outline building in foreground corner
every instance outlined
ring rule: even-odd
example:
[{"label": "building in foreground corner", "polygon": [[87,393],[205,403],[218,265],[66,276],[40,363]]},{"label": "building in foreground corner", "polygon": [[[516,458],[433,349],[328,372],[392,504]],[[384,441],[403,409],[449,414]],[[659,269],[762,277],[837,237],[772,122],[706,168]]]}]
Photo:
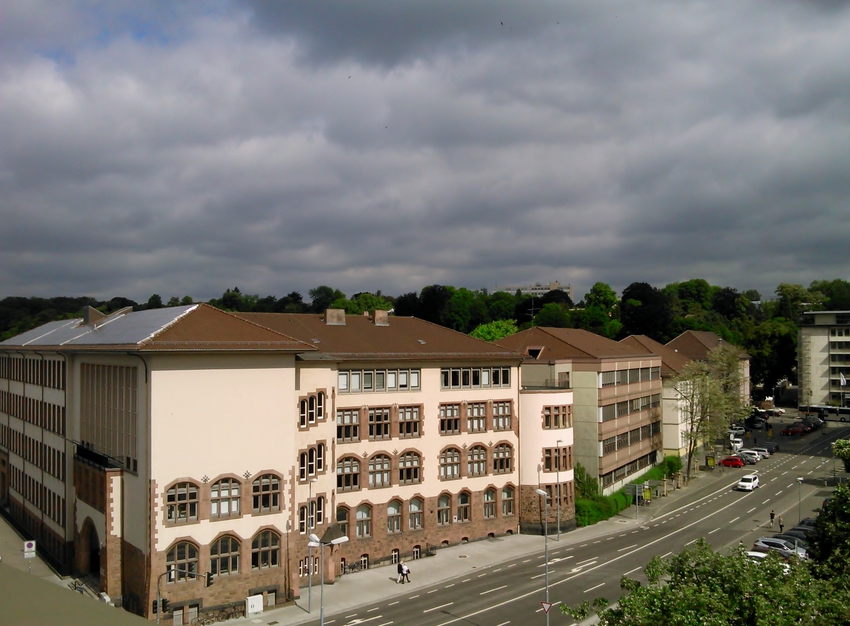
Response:
[{"label": "building in foreground corner", "polygon": [[810,405],[828,405],[846,407],[850,406],[850,325],[850,311],[814,311],[803,313],[799,334],[798,349],[798,369],[799,399],[801,404]]}]

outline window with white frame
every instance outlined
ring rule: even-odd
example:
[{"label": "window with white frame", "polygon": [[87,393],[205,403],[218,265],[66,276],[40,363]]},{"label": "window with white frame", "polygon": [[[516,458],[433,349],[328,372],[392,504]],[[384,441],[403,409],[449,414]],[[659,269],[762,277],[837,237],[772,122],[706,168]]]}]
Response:
[{"label": "window with white frame", "polygon": [[210,550],[210,572],[214,575],[221,576],[239,573],[239,563],[241,546],[239,540],[231,536],[225,536],[220,538],[211,545]]},{"label": "window with white frame", "polygon": [[457,496],[457,518],[458,522],[469,522],[471,519],[471,497],[469,492],[463,491]]},{"label": "window with white frame", "polygon": [[350,509],[344,506],[337,507],[336,516],[336,521],[337,525],[342,533],[347,536],[348,534],[349,523]]},{"label": "window with white frame", "polygon": [[424,504],[422,499],[418,498],[414,498],[409,501],[408,508],[408,516],[409,520],[408,525],[410,530],[420,530],[423,526],[423,516]]},{"label": "window with white frame", "polygon": [[484,518],[489,519],[495,518],[496,514],[496,494],[495,489],[489,488],[485,490],[483,500],[483,514]]},{"label": "window with white frame", "polygon": [[408,452],[399,457],[399,484],[415,484],[421,482],[420,465],[421,467],[421,458],[419,454],[415,452]]},{"label": "window with white frame", "polygon": [[274,474],[264,474],[253,481],[252,486],[252,500],[254,513],[268,513],[280,511],[280,477]]},{"label": "window with white frame", "polygon": [[360,440],[359,431],[359,409],[337,409],[337,442],[355,442]]},{"label": "window with white frame", "polygon": [[456,448],[449,448],[441,452],[439,459],[440,467],[440,479],[455,479],[460,478],[460,450]]},{"label": "window with white frame", "polygon": [[440,435],[448,435],[459,434],[460,430],[460,404],[440,404]]},{"label": "window with white frame", "polygon": [[325,393],[320,391],[301,399],[299,404],[300,408],[300,414],[299,427],[305,428],[319,421],[324,419]]},{"label": "window with white frame", "polygon": [[512,516],[514,513],[514,488],[510,486],[505,486],[502,490],[502,516]]},{"label": "window with white frame", "polygon": [[402,503],[397,500],[392,500],[387,506],[387,530],[389,534],[400,533],[402,528],[401,524],[402,522]]},{"label": "window with white frame", "polygon": [[371,535],[372,506],[365,504],[358,507],[356,511],[356,537],[361,538],[370,537]]},{"label": "window with white frame", "polygon": [[459,367],[455,368],[441,368],[441,389],[448,389],[510,387],[510,368],[492,367]]},{"label": "window with white frame", "polygon": [[399,434],[400,438],[419,438],[421,430],[420,425],[421,420],[420,415],[420,406],[400,406],[398,410]]},{"label": "window with white frame", "polygon": [[482,432],[486,431],[486,404],[482,402],[480,403],[471,403],[467,404],[467,432]]},{"label": "window with white frame", "polygon": [[444,494],[438,498],[437,513],[437,526],[448,525],[451,523],[451,500],[450,496]]},{"label": "window with white frame", "polygon": [[166,565],[166,569],[169,573],[167,577],[168,583],[192,581],[197,578],[198,566],[198,547],[192,543],[183,541],[178,543],[167,552]]},{"label": "window with white frame", "polygon": [[473,445],[467,452],[468,472],[468,476],[481,476],[487,474],[487,451],[485,447],[481,445]]},{"label": "window with white frame", "polygon": [[280,536],[276,533],[270,530],[265,530],[256,535],[252,542],[252,569],[254,570],[278,567],[280,563]]},{"label": "window with white frame", "polygon": [[493,402],[493,429],[496,431],[505,431],[511,429],[512,403],[511,401],[500,401],[496,402]]},{"label": "window with white frame", "polygon": [[224,478],[212,484],[211,491],[211,518],[222,518],[236,516],[240,515],[240,482],[232,478]]},{"label": "window with white frame", "polygon": [[512,454],[513,448],[508,444],[500,444],[495,447],[493,454],[493,463],[494,473],[498,474],[503,473],[508,473],[512,471]]},{"label": "window with white frame", "polygon": [[349,455],[338,460],[337,465],[337,489],[340,491],[354,491],[360,489],[360,461],[355,457]]},{"label": "window with white frame", "polygon": [[338,390],[341,394],[350,393],[375,393],[391,391],[420,390],[420,369],[379,369],[377,370],[346,370],[338,372]]},{"label": "window with white frame", "polygon": [[391,462],[389,456],[378,454],[369,459],[369,465],[368,469],[369,475],[369,488],[378,488],[391,486],[390,472],[391,470]]},{"label": "window with white frame", "polygon": [[167,521],[171,524],[192,521],[198,520],[198,486],[191,482],[179,482],[168,489],[166,493],[166,505]]},{"label": "window with white frame", "polygon": [[370,408],[368,412],[368,418],[369,440],[376,440],[389,439],[391,431],[390,426],[390,411],[389,407],[380,407],[378,408]]}]

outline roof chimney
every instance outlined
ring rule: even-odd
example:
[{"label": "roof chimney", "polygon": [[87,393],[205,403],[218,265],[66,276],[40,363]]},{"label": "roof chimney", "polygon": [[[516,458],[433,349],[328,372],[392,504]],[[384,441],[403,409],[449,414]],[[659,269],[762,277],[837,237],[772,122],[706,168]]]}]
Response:
[{"label": "roof chimney", "polygon": [[388,311],[384,310],[380,310],[376,309],[374,312],[374,326],[389,326]]},{"label": "roof chimney", "polygon": [[342,326],[346,325],[345,314],[345,309],[327,309],[325,315],[326,325],[333,325]]}]

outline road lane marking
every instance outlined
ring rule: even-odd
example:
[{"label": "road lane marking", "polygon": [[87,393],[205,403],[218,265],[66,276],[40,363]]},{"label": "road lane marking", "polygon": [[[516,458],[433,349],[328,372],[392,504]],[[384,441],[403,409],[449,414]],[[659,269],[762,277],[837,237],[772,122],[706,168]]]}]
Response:
[{"label": "road lane marking", "polygon": [[685,544],[687,546],[692,544],[696,542],[698,540],[696,539],[690,541]]},{"label": "road lane marking", "polygon": [[713,533],[718,531],[719,530],[720,530],[719,526],[718,528],[716,528],[708,533],[708,535],[713,534]]},{"label": "road lane marking", "polygon": [[755,507],[751,508],[751,509],[747,511],[747,514],[749,514],[754,511],[755,511],[757,507]]},{"label": "road lane marking", "polygon": [[762,506],[763,505],[770,501],[769,497],[768,499],[767,499],[762,502]]},{"label": "road lane marking", "polygon": [[503,589],[507,587],[507,585],[502,585],[502,586],[489,590],[482,592],[479,593],[479,595],[484,595]]},{"label": "road lane marking", "polygon": [[604,582],[585,590],[584,593],[587,593],[594,590],[599,588],[605,585],[605,583]]},{"label": "road lane marking", "polygon": [[669,552],[659,557],[662,559],[663,559],[673,554],[673,552]]},{"label": "road lane marking", "polygon": [[449,584],[444,587],[446,588],[450,588],[456,585],[454,584],[456,583],[451,583],[453,584]]},{"label": "road lane marking", "polygon": [[581,566],[588,563],[597,561],[599,557],[595,557],[593,558],[587,559],[583,561],[576,562],[576,566]]},{"label": "road lane marking", "polygon": [[427,613],[436,610],[453,605],[454,603],[455,602],[450,602],[439,606],[433,607],[429,609],[423,610],[423,613]]},{"label": "road lane marking", "polygon": [[379,606],[371,609],[367,609],[367,612],[372,612],[380,609],[380,607]]},{"label": "road lane marking", "polygon": [[625,573],[624,576],[626,576],[634,572],[642,569],[641,567],[637,567]]},{"label": "road lane marking", "polygon": [[634,544],[617,550],[619,552],[620,552],[636,547],[637,547],[638,544]]},{"label": "road lane marking", "polygon": [[433,589],[433,590],[428,591],[425,593],[429,594],[434,593],[438,591],[437,589]]},{"label": "road lane marking", "polygon": [[396,600],[398,601],[395,601],[388,603],[388,606],[392,606],[399,603],[400,601]]}]

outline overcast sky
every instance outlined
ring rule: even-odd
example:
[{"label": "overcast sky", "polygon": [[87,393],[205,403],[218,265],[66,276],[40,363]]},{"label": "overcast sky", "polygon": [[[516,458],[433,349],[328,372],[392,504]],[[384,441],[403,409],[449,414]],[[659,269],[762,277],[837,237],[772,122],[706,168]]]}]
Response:
[{"label": "overcast sky", "polygon": [[326,284],[351,295],[364,290],[396,296],[434,283],[475,289],[555,280],[573,285],[578,300],[599,280],[618,291],[637,280],[659,286],[693,278],[771,296],[779,283],[850,277],[850,2],[835,0],[696,1],[364,0],[191,2],[0,0],[0,295],[126,297],[143,302],[152,294],[208,300],[237,285],[243,293],[280,296]]}]

